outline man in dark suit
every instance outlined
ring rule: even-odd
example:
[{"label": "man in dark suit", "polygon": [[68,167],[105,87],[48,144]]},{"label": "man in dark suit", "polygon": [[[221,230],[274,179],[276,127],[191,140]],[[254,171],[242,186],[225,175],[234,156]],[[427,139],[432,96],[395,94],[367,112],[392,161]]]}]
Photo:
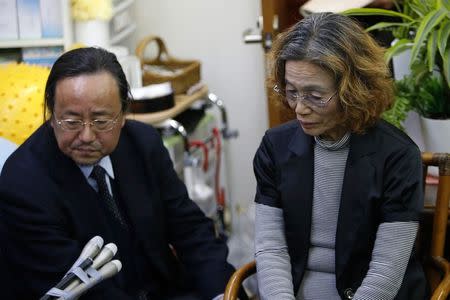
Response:
[{"label": "man in dark suit", "polygon": [[3,245],[8,264],[22,279],[20,283],[24,299],[35,299],[44,294],[57,283],[78,257],[85,243],[97,234],[107,242],[114,242],[119,248],[117,256],[123,264],[121,272],[112,278],[104,281],[85,294],[81,299],[212,299],[222,294],[227,281],[234,269],[226,260],[228,251],[226,245],[216,238],[212,223],[189,198],[184,185],[177,177],[169,157],[157,132],[151,127],[138,122],[124,120],[129,98],[129,88],[124,74],[114,55],[100,48],[83,48],[67,52],[58,59],[50,72],[45,91],[46,108],[51,117],[6,161],[0,179],[0,219],[3,224]]}]

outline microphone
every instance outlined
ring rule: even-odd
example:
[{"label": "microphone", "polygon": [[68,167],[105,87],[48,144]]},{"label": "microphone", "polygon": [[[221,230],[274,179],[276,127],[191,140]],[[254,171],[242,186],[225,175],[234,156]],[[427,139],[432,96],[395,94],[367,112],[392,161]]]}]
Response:
[{"label": "microphone", "polygon": [[104,242],[103,238],[99,236],[95,236],[90,240],[88,241],[82,250],[82,251],[79,257],[72,266],[69,270],[69,272],[73,269],[75,268],[88,257],[92,258],[96,256],[102,248]]},{"label": "microphone", "polygon": [[[117,247],[114,243],[110,243],[106,245],[105,245],[98,255],[95,258],[92,263],[91,268],[97,269],[102,266],[113,258],[117,252]],[[65,291],[70,291],[80,283],[80,280],[75,278],[75,280],[68,285],[64,290]]]},{"label": "microphone", "polygon": [[97,269],[102,266],[113,258],[117,252],[118,248],[117,247],[114,243],[110,243],[106,245],[105,245],[103,249],[101,251],[95,258],[92,264],[93,268]]},{"label": "microphone", "polygon": [[[70,282],[72,280],[77,276],[71,272],[72,270],[78,267],[85,269],[93,263],[92,258],[99,252],[103,245],[104,241],[100,236],[96,236],[89,240],[86,244],[82,250],[80,255],[78,258],[69,270],[64,276],[57,284],[54,288],[60,289],[64,289]],[[41,300],[46,300],[50,299],[51,295],[47,294],[48,292],[39,299]]]},{"label": "microphone", "polygon": [[102,267],[98,270],[99,276],[94,277],[89,283],[82,283],[77,286],[72,290],[68,292],[68,296],[64,298],[58,298],[58,300],[75,300],[83,294],[88,290],[100,282],[113,276],[121,270],[122,266],[121,262],[118,260],[114,260],[107,263]]}]

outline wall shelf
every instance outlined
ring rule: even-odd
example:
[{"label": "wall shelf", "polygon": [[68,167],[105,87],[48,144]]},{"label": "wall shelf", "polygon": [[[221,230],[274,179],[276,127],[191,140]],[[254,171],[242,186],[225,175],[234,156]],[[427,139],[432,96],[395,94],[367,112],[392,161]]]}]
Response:
[{"label": "wall shelf", "polygon": [[133,20],[130,14],[130,9],[134,2],[134,0],[118,0],[113,2],[112,17],[110,21],[110,44],[113,45],[120,43],[123,40],[131,35],[136,29],[136,24]]},{"label": "wall shelf", "polygon": [[196,101],[208,95],[208,87],[204,86],[198,91],[191,95],[187,95],[183,94],[175,96],[175,106],[169,109],[158,112],[152,113],[131,113],[126,116],[129,119],[140,121],[145,123],[154,125],[162,122],[166,120],[174,117],[186,110]]},{"label": "wall shelf", "polygon": [[134,32],[136,28],[136,24],[134,23],[130,23],[132,24],[129,24],[119,32],[113,35],[111,39],[110,38],[110,43],[113,44],[113,45],[118,43],[130,35]]},{"label": "wall shelf", "polygon": [[134,3],[134,0],[125,0],[120,2],[116,5],[114,2],[114,7],[112,11],[113,16],[114,16],[125,10],[129,7]]},{"label": "wall shelf", "polygon": [[64,46],[65,44],[65,40],[61,38],[57,39],[46,39],[20,40],[0,41],[0,48],[18,48],[37,47],[58,46]]},{"label": "wall shelf", "polygon": [[60,11],[62,17],[63,35],[61,38],[52,38],[30,39],[0,40],[0,49],[15,48],[41,47],[63,46],[65,50],[69,49],[72,44],[73,40],[72,31],[72,24],[70,12],[70,4],[69,0],[61,0],[61,4]]}]

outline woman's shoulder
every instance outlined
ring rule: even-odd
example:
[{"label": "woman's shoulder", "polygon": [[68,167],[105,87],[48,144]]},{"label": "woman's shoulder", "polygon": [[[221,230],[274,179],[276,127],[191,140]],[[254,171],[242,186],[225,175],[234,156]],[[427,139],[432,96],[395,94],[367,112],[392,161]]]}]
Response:
[{"label": "woman's shoulder", "polygon": [[296,134],[301,129],[297,120],[294,120],[287,122],[267,130],[265,136],[271,139],[276,139],[276,140],[280,139],[284,140],[288,137],[290,137]]},{"label": "woman's shoulder", "polygon": [[383,120],[380,120],[375,124],[373,132],[377,139],[384,144],[389,145],[390,148],[400,147],[401,148],[418,148],[414,141],[404,132],[393,125]]},{"label": "woman's shoulder", "polygon": [[[405,159],[420,158],[420,149],[408,135],[399,129],[383,120],[381,120],[368,130],[364,138],[358,142],[359,146],[358,149],[364,149],[368,153],[372,153],[371,157],[378,160],[392,160],[397,161]],[[361,146],[361,144],[365,144],[365,146]]]},{"label": "woman's shoulder", "polygon": [[289,158],[293,153],[300,155],[309,152],[314,139],[310,136],[305,134],[298,121],[294,120],[272,128],[266,131],[258,150],[259,153],[263,152],[269,154],[275,160],[283,161]]}]

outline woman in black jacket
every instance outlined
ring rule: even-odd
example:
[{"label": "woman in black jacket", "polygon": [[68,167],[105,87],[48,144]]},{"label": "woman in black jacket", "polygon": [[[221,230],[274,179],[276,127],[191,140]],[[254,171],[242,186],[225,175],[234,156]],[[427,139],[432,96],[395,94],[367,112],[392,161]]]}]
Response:
[{"label": "woman in black jacket", "polygon": [[388,68],[383,59],[383,49],[352,19],[338,14],[322,13],[309,16],[281,35],[272,49],[273,67],[272,83],[283,102],[295,112],[297,119],[267,131],[255,156],[254,169],[257,181],[256,206],[256,260],[259,291],[262,299],[425,299],[426,281],[420,265],[413,255],[413,246],[418,227],[419,213],[423,206],[421,159],[419,149],[405,134],[380,119],[380,115],[393,103],[393,87]]}]

